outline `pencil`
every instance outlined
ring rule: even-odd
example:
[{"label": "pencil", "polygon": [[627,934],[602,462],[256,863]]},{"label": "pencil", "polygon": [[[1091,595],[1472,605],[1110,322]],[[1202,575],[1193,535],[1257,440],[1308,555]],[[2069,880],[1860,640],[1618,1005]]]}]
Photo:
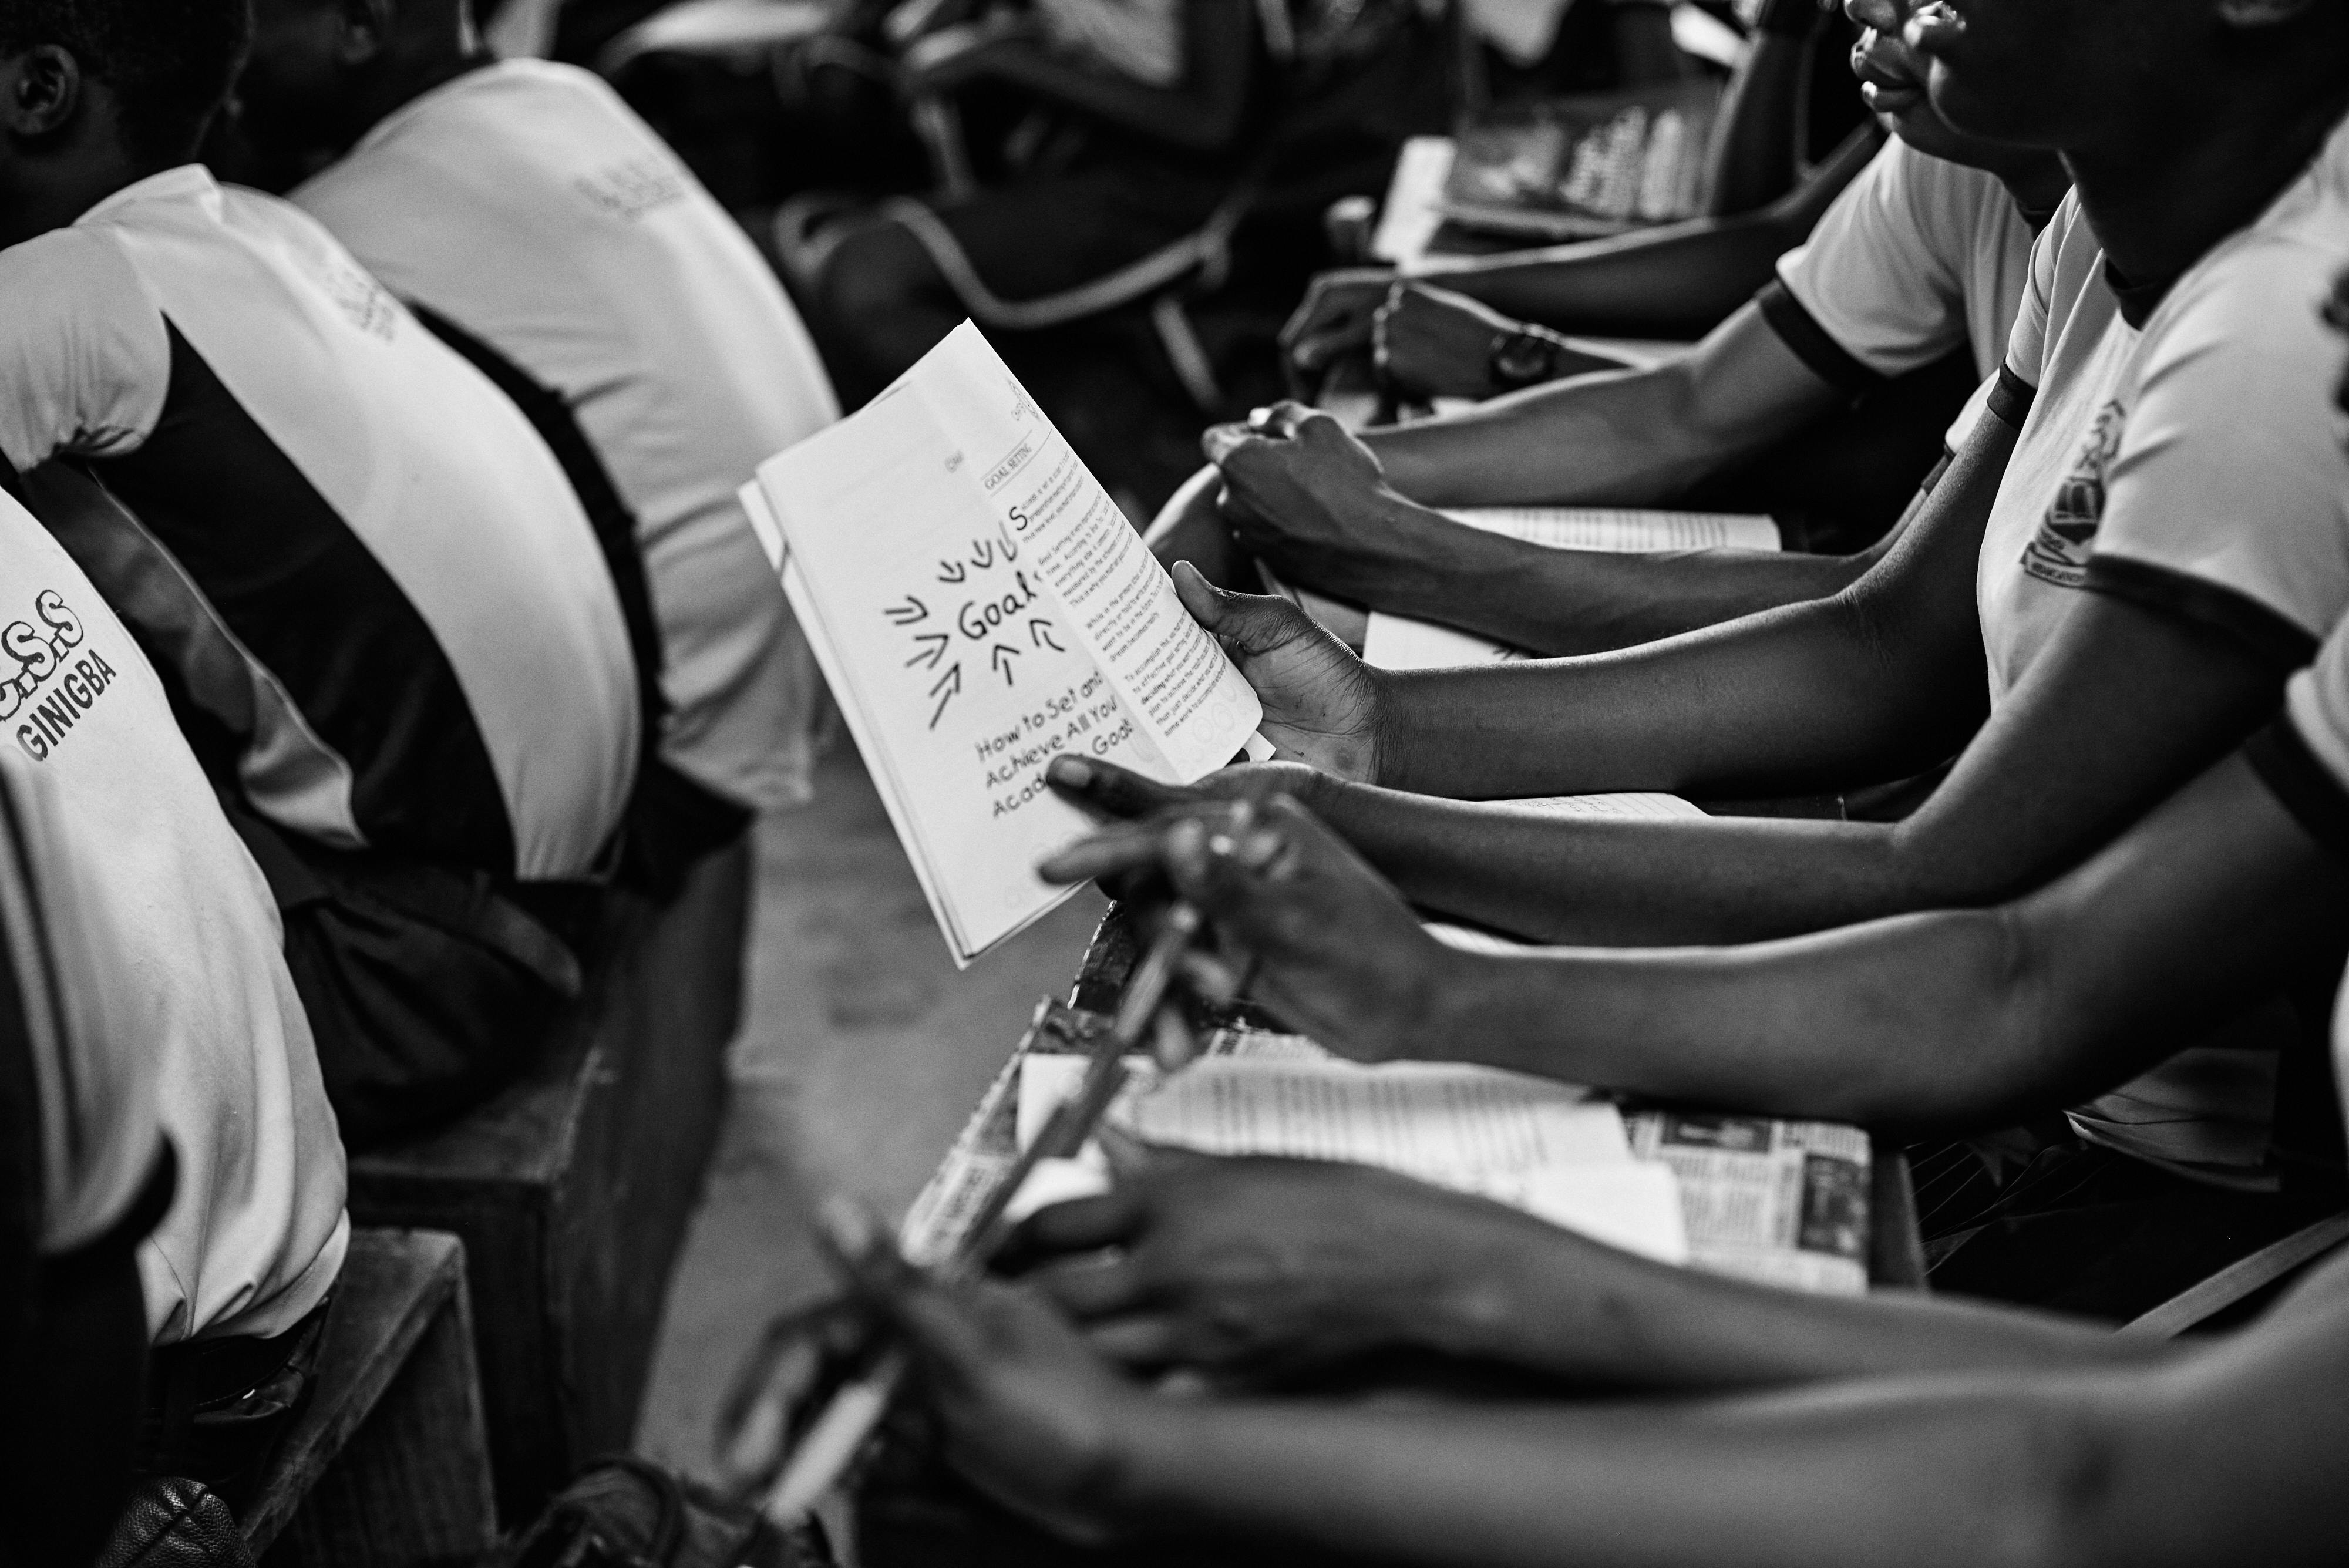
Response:
[{"label": "pencil", "polygon": [[[1111,1028],[1092,1047],[1079,1091],[1057,1106],[1036,1138],[1018,1157],[982,1204],[946,1265],[951,1271],[975,1267],[992,1254],[1003,1215],[1040,1159],[1077,1154],[1112,1106],[1127,1077],[1125,1059],[1142,1042],[1159,1012],[1183,952],[1202,928],[1203,917],[1188,901],[1176,901],[1128,981]],[[780,1528],[792,1529],[805,1521],[814,1505],[835,1485],[879,1423],[911,1363],[902,1349],[891,1348],[866,1375],[840,1388],[793,1451],[761,1507],[765,1516]]]}]

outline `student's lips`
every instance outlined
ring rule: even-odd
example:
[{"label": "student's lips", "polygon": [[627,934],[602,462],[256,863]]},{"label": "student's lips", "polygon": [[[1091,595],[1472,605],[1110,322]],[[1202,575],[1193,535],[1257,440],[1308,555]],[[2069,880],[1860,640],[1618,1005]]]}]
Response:
[{"label": "student's lips", "polygon": [[1926,93],[1920,85],[1907,82],[1892,84],[1864,82],[1860,85],[1862,96],[1871,112],[1896,119],[1902,119],[1925,100]]}]

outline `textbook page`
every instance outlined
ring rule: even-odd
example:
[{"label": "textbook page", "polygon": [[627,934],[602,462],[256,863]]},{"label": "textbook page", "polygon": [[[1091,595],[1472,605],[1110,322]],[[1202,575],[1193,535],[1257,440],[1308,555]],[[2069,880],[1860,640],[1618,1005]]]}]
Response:
[{"label": "textbook page", "polygon": [[1068,629],[1094,659],[1122,700],[1128,718],[1173,770],[1172,776],[1186,784],[1227,763],[1262,717],[1256,694],[1214,639],[1180,604],[1170,577],[1108,494],[971,323],[965,321],[905,378],[964,457],[1009,555],[1031,562],[1037,577],[1065,613]]},{"label": "textbook page", "polygon": [[[1620,1117],[1612,1106],[1570,1085],[1465,1064],[1407,1062],[1366,1065],[1333,1058],[1309,1061],[1232,1057],[1203,1059],[1185,1069],[1138,1086],[1112,1114],[1143,1139],[1225,1154],[1254,1153],[1372,1163],[1436,1179],[1558,1164],[1625,1163],[1631,1158]],[[1018,1123],[1023,1146],[1074,1085],[1068,1064],[1081,1076],[1081,1058],[1031,1057],[1022,1076]]]},{"label": "textbook page", "polygon": [[[1676,1178],[1662,1165],[1633,1161],[1620,1114],[1577,1088],[1499,1070],[1461,1064],[1403,1062],[1368,1066],[1332,1058],[1209,1055],[1168,1076],[1136,1061],[1137,1082],[1112,1112],[1118,1123],[1147,1141],[1223,1154],[1272,1155],[1369,1164],[1501,1201],[1631,1250],[1677,1263],[1688,1255]],[[1037,1136],[1054,1106],[1073,1093],[1085,1067],[1083,1058],[1037,1054],[1022,1061],[1016,1126],[1021,1147]]]},{"label": "textbook page", "polygon": [[1226,762],[1248,742],[1261,715],[1254,695],[1213,639],[1182,609],[1169,580],[1108,496],[968,325],[874,402],[761,466],[752,527],[771,520],[784,545],[783,585],[960,967],[1069,896],[1035,877],[1036,861],[1089,829],[1085,815],[1046,790],[1045,764],[1062,753],[1106,758],[1162,781],[1188,783]]},{"label": "textbook page", "polygon": [[[1723,547],[1777,551],[1782,545],[1775,523],[1766,515],[1577,507],[1520,506],[1450,509],[1441,514],[1452,521],[1549,548],[1636,553]],[[1376,667],[1393,670],[1453,668],[1510,661],[1533,656],[1478,634],[1373,610],[1361,645],[1364,659]]]},{"label": "textbook page", "polygon": [[1632,553],[1724,547],[1772,551],[1783,548],[1775,521],[1764,514],[1719,514],[1648,509],[1550,506],[1495,506],[1443,510],[1442,514],[1454,522],[1551,548]]}]

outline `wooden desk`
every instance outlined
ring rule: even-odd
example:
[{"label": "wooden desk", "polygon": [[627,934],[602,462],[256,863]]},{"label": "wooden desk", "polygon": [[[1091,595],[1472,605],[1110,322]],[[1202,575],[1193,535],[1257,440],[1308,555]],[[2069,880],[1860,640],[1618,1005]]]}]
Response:
[{"label": "wooden desk", "polygon": [[495,1535],[489,1458],[460,1244],[456,1237],[431,1231],[356,1229],[326,1324],[313,1397],[272,1461],[270,1477],[241,1521],[247,1546],[271,1568],[404,1568],[414,1563],[465,1562],[488,1548]]}]

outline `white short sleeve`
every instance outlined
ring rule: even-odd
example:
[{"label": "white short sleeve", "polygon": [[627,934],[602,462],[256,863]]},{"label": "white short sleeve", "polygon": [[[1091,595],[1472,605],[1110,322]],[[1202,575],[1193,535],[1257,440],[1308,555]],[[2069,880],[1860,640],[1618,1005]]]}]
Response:
[{"label": "white short sleeve", "polygon": [[2005,366],[2016,377],[2034,389],[2044,383],[2051,297],[2054,292],[2057,259],[2073,224],[2082,222],[2075,195],[2067,193],[2056,214],[2037,239],[2031,254],[2030,274],[2009,338]]},{"label": "white short sleeve", "polygon": [[2183,285],[2147,326],[2135,399],[2108,475],[2108,503],[2089,576],[2090,585],[2124,590],[2116,574],[2158,587],[2158,575],[2223,592],[2203,607],[2220,614],[2238,598],[2289,625],[2274,628],[2289,642],[2296,628],[2306,651],[2331,632],[2349,597],[2349,471],[2333,398],[2345,360],[2342,338],[2320,326],[2318,311],[2338,258],[2302,235],[2251,246],[2227,260],[2222,287]]},{"label": "white short sleeve", "polygon": [[[1807,243],[1780,258],[1778,279],[1823,330],[1860,363],[1882,377],[1899,375],[1930,363],[1969,340],[1965,270],[1977,237],[1982,176],[1913,151],[1896,138],[1885,146],[1823,215]],[[1993,200],[2009,201],[2002,188]]]},{"label": "white short sleeve", "polygon": [[21,470],[30,470],[60,452],[90,456],[121,455],[141,445],[160,417],[169,383],[170,354],[166,326],[129,263],[109,236],[67,227],[0,252],[0,452]]},{"label": "white short sleeve", "polygon": [[2329,637],[2313,664],[2294,676],[2287,686],[2286,709],[2292,726],[2311,753],[2326,768],[2337,788],[2349,794],[2349,626]]}]

